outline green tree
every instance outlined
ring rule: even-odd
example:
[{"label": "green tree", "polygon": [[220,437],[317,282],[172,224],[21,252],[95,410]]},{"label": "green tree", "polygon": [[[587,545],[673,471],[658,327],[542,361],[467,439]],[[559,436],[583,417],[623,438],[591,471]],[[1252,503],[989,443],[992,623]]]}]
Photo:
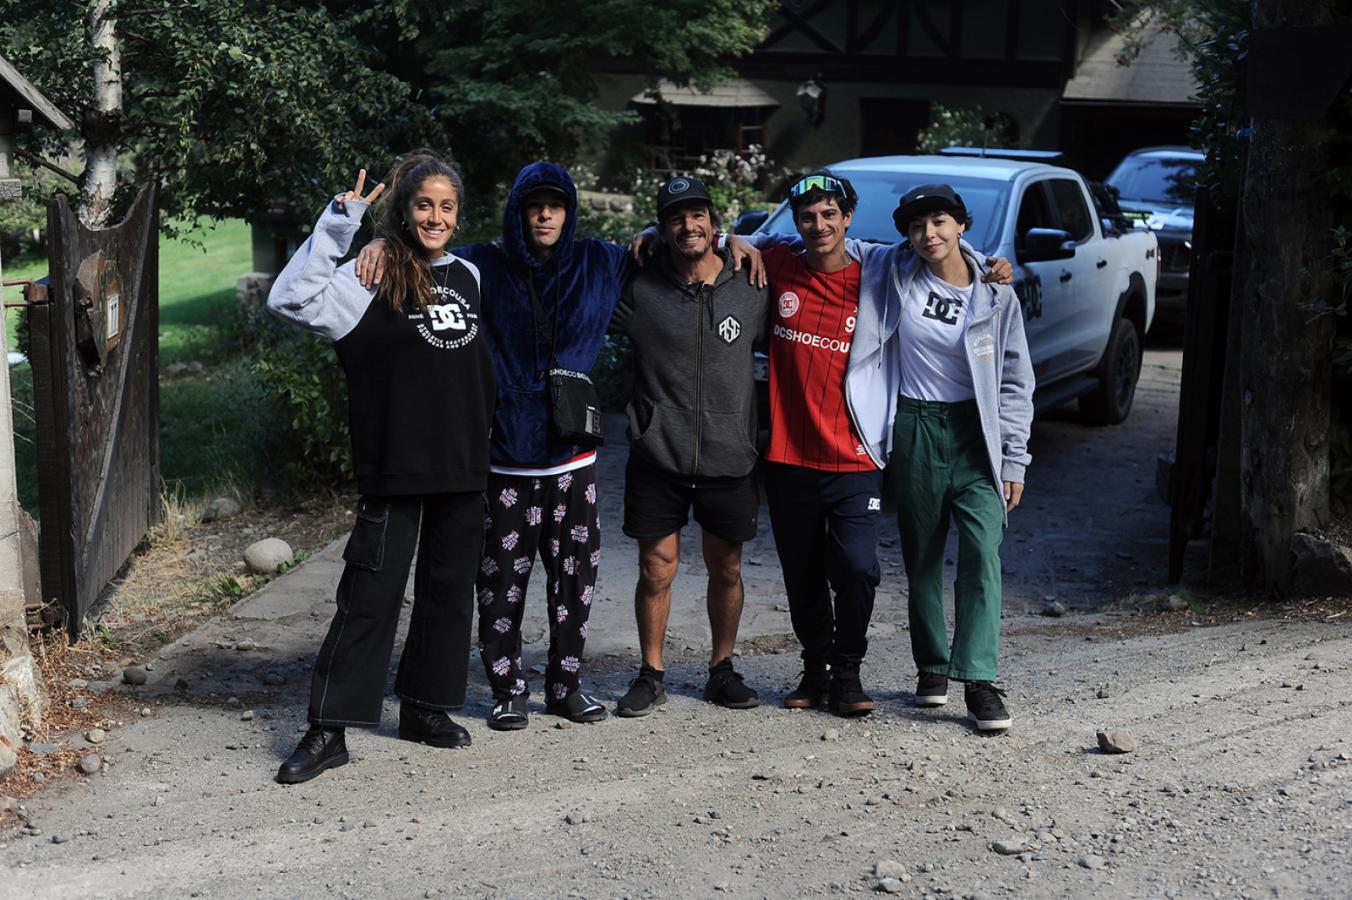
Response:
[{"label": "green tree", "polygon": [[[629,114],[596,108],[596,71],[603,66],[633,67],[658,80],[707,85],[728,74],[722,60],[749,51],[762,37],[775,0],[679,0],[663,4],[625,0],[599,0],[562,9],[549,0],[467,0],[451,4],[426,0],[334,1],[327,4],[254,0],[0,0],[0,40],[8,59],[81,125],[85,151],[84,194],[92,195],[91,174],[109,152],[131,157],[140,176],[160,178],[165,222],[224,216],[252,218],[278,206],[311,211],[363,164],[382,172],[399,150],[420,145],[448,148],[476,185],[495,185],[531,158],[551,157],[567,162],[584,139],[627,119]],[[63,137],[52,135],[46,150],[55,150]]]}]

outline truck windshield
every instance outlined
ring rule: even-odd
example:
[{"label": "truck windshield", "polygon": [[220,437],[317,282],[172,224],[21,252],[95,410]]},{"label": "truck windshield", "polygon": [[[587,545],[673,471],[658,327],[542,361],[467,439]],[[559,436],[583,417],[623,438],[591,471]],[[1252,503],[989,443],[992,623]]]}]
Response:
[{"label": "truck windshield", "polygon": [[1122,199],[1167,204],[1191,206],[1195,203],[1195,160],[1186,158],[1130,157],[1123,161],[1109,177],[1108,183],[1119,189]]},{"label": "truck windshield", "polygon": [[[962,197],[974,222],[964,237],[978,251],[993,252],[999,239],[999,223],[1003,220],[1009,193],[1009,182],[902,172],[868,172],[847,175],[861,198],[847,235],[857,239],[890,244],[902,240],[892,220],[892,214],[901,195],[915,187],[927,183],[947,183]],[[785,203],[775,210],[760,230],[771,234],[796,234],[791,208]]]}]

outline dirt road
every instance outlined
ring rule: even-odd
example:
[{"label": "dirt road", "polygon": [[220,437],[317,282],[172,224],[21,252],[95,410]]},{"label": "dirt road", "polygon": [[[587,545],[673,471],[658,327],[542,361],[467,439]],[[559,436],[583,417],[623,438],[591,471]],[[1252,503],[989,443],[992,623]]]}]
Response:
[{"label": "dirt road", "polygon": [[[0,897],[796,897],[890,890],[908,897],[1343,897],[1351,883],[1352,629],[1342,623],[1254,619],[1217,627],[1195,627],[1192,613],[1136,611],[1160,595],[1167,509],[1154,495],[1154,458],[1172,439],[1178,354],[1150,351],[1137,410],[1124,427],[1092,431],[1059,414],[1036,425],[1028,497],[1005,545],[1009,587],[1003,661],[1015,727],[1001,738],[978,737],[964,721],[960,692],[939,712],[909,706],[913,678],[894,533],[884,537],[885,581],[865,675],[880,711],[861,721],[777,708],[799,671],[790,643],[772,546],[764,533],[747,552],[748,610],[740,668],[766,701],[758,710],[724,711],[699,701],[706,644],[698,563],[681,579],[668,663],[671,701],[649,718],[564,727],[535,708],[528,731],[502,736],[483,725],[489,697],[476,667],[465,717],[475,744],[456,752],[396,741],[392,726],[348,735],[355,763],[293,788],[275,786],[270,777],[301,731],[307,665],[329,614],[338,548],[331,549],[165,651],[153,663],[151,683],[127,698],[124,724],[94,748],[108,763],[103,773],[52,788],[26,806],[28,828],[0,836]],[[597,694],[619,696],[632,673],[632,544],[619,537],[611,508],[588,681]],[[1099,753],[1094,732],[1101,727],[1129,728],[1141,741],[1135,753]],[[1035,614],[1050,594],[1072,609],[1060,620]],[[610,451],[603,479],[624,463]],[[542,657],[538,639],[526,662]]]}]

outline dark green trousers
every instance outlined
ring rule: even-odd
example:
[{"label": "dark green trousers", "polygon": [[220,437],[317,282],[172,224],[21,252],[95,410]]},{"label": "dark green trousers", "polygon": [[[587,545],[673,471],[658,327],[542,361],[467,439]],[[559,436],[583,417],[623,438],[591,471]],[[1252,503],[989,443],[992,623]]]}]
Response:
[{"label": "dark green trousers", "polygon": [[[999,647],[1001,592],[1001,566],[998,552],[1004,529],[1004,500],[993,481],[975,400],[952,404],[902,398],[895,421],[890,477],[896,499],[901,545],[909,583],[909,614],[913,655],[918,670],[967,681],[992,681],[996,679]],[[948,639],[944,601],[945,546],[951,521],[957,526],[958,540],[954,626],[951,647]]]}]

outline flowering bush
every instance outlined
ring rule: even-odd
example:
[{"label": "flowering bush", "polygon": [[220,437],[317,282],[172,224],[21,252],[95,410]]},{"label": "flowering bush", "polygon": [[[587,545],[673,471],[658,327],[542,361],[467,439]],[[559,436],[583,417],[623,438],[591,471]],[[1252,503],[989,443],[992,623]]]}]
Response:
[{"label": "flowering bush", "polygon": [[986,112],[980,106],[952,109],[936,103],[933,108],[933,121],[917,134],[917,153],[934,154],[949,146],[1004,148],[1017,147],[1019,142],[1012,139],[1015,126],[1007,114]]},{"label": "flowering bush", "polygon": [[698,179],[704,183],[717,210],[726,222],[730,222],[757,201],[759,193],[757,185],[770,163],[762,147],[752,144],[744,155],[730,150],[716,150],[711,154],[701,155],[696,166],[692,170],[663,172],[655,170],[638,170],[630,190],[634,198],[635,210],[647,221],[655,220],[655,203],[657,191],[660,185],[676,175],[684,175]]}]

